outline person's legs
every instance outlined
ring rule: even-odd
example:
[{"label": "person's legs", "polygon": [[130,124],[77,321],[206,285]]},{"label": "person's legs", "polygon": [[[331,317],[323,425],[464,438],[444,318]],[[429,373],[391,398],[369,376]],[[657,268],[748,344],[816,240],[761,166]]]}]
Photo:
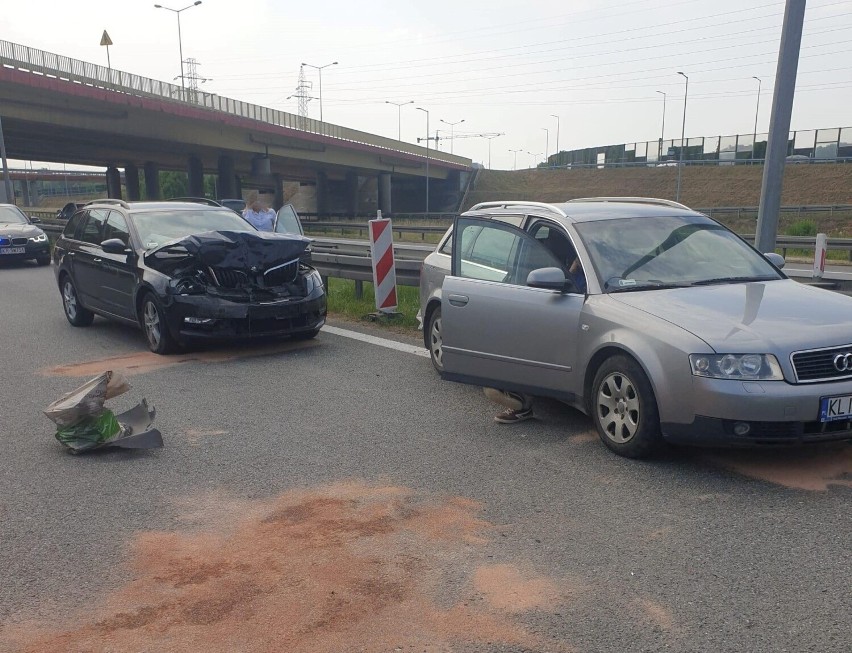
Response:
[{"label": "person's legs", "polygon": [[487,398],[505,407],[505,409],[496,415],[494,419],[499,423],[514,423],[530,419],[534,417],[532,407],[533,398],[529,395],[519,393],[504,391],[492,388],[485,388],[484,392]]}]

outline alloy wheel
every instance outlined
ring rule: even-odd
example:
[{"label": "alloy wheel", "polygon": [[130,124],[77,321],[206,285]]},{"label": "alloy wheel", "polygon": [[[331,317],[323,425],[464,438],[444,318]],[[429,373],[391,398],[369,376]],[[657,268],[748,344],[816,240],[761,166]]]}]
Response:
[{"label": "alloy wheel", "polygon": [[636,434],[639,427],[640,413],[640,403],[638,393],[630,379],[624,374],[620,372],[613,372],[604,378],[598,388],[596,405],[597,415],[602,428],[608,438],[616,443],[622,444],[630,441]]},{"label": "alloy wheel", "polygon": [[146,336],[152,348],[156,349],[159,346],[162,334],[161,329],[159,311],[152,301],[149,300],[145,302],[143,313],[143,319]]},{"label": "alloy wheel", "polygon": [[442,358],[442,320],[440,315],[431,321],[432,323],[430,333],[430,347],[433,359],[438,367],[443,367]]},{"label": "alloy wheel", "polygon": [[63,301],[67,317],[72,321],[76,319],[77,315],[77,299],[74,287],[70,280],[67,280],[63,286]]}]

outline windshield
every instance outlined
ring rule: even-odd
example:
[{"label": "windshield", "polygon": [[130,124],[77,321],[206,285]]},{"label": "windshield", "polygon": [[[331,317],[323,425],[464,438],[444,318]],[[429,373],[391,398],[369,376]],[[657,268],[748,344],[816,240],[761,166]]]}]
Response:
[{"label": "windshield", "polygon": [[211,231],[256,231],[253,227],[238,215],[228,210],[197,209],[199,210],[169,210],[133,213],[133,220],[144,248],[151,249],[171,241],[195,234]]},{"label": "windshield", "polygon": [[783,278],[768,261],[726,228],[704,216],[668,216],[606,220],[576,224],[576,227],[607,293],[661,287],[684,286],[775,279]]},{"label": "windshield", "polygon": [[4,207],[0,206],[0,223],[7,224],[28,224],[28,221],[25,215],[18,209],[14,207]]}]

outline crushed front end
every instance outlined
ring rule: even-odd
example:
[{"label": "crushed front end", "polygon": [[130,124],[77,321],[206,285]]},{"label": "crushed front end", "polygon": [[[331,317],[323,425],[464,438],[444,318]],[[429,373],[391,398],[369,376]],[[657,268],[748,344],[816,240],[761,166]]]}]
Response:
[{"label": "crushed front end", "polygon": [[309,253],[305,251],[311,240],[300,236],[253,232],[231,232],[221,231],[195,235],[165,245],[145,255],[145,265],[168,278],[162,299],[172,335],[182,340],[194,338],[243,338],[313,334],[325,324],[327,308],[326,294],[319,273],[308,263]]}]

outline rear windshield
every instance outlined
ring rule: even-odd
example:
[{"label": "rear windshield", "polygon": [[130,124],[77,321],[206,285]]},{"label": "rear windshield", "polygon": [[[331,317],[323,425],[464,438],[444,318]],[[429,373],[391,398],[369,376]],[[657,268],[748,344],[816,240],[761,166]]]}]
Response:
[{"label": "rear windshield", "polygon": [[142,212],[131,214],[144,249],[151,249],[172,241],[194,234],[210,231],[256,231],[248,222],[230,210],[200,208],[196,210],[169,210]]}]

